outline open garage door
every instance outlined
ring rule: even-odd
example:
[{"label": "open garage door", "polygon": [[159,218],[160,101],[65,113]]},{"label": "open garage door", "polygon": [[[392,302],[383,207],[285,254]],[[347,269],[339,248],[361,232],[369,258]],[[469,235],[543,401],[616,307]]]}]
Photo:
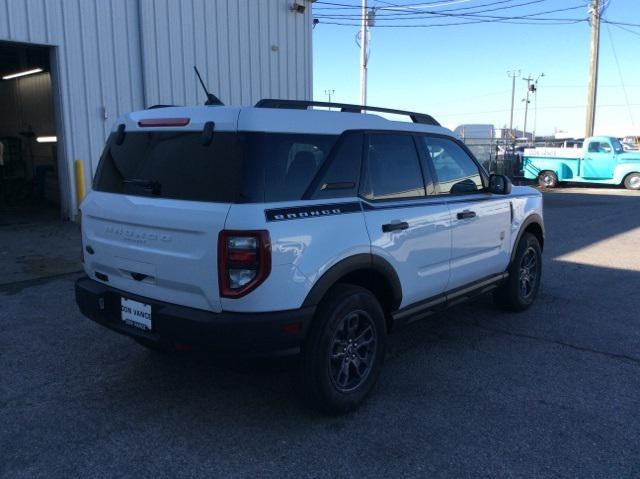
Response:
[{"label": "open garage door", "polygon": [[46,47],[0,41],[0,144],[0,224],[37,221],[41,219],[60,219],[60,196],[59,171],[57,142],[58,136],[55,119],[51,77],[50,48]]},{"label": "open garage door", "polygon": [[59,137],[54,110],[56,103],[52,87],[51,48],[0,41],[0,286],[17,282],[72,272],[80,270],[78,224],[62,220],[61,200],[71,195],[60,188],[60,171],[67,172],[60,163],[58,144]]}]

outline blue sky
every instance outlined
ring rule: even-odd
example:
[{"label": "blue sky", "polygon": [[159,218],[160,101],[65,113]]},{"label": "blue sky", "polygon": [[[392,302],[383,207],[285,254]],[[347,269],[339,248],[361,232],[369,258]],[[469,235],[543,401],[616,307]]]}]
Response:
[{"label": "blue sky", "polygon": [[[545,74],[539,83],[536,115],[531,102],[528,126],[529,132],[535,117],[538,134],[552,134],[556,129],[567,130],[580,137],[584,130],[589,60],[590,27],[588,23],[550,25],[540,22],[533,25],[486,23],[432,28],[372,28],[369,67],[368,101],[370,105],[393,107],[430,113],[444,125],[451,128],[467,123],[493,123],[497,128],[509,123],[511,81],[507,76],[507,70],[521,70],[524,77]],[[600,71],[595,133],[623,135],[636,131],[640,136],[640,27],[627,26],[634,34],[603,23],[601,30]],[[329,19],[322,19],[313,32],[314,78],[314,99],[326,100],[325,89],[336,90],[332,100],[351,103],[359,103],[359,49],[353,40],[359,27],[328,25]],[[547,15],[556,18],[587,18],[587,0],[541,0],[535,4],[488,13],[484,15],[522,15],[577,6],[582,8]],[[640,0],[610,0],[603,18],[640,25]],[[432,0],[424,4],[450,4],[427,7],[430,11],[485,5],[497,0]],[[514,126],[523,127],[526,82],[517,78]],[[321,1],[314,4],[314,15],[337,13],[358,14],[357,10],[323,9],[332,6]],[[445,23],[464,21],[460,19],[429,19],[402,22],[408,24]],[[505,0],[502,4],[485,8],[522,4],[527,0]],[[325,0],[338,4],[358,5],[361,0]],[[417,4],[417,0],[388,0],[397,5]],[[386,6],[381,0],[369,0],[370,6]],[[614,48],[618,58],[619,70],[615,60]],[[350,20],[340,20],[346,23],[357,23]]]}]

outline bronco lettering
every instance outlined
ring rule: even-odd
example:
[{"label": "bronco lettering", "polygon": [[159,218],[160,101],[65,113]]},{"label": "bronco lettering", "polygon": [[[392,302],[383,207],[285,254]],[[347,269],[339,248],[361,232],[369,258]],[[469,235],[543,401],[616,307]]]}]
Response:
[{"label": "bronco lettering", "polygon": [[172,238],[168,235],[151,232],[142,232],[120,226],[109,225],[105,229],[105,233],[119,237],[127,241],[131,241],[141,243],[152,241],[170,242]]}]

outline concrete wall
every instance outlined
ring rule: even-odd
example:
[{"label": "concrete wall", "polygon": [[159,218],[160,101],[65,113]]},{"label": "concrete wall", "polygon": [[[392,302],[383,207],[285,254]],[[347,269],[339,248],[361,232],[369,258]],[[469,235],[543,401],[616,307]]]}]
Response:
[{"label": "concrete wall", "polygon": [[62,207],[64,216],[73,217],[77,208],[73,180],[73,159],[85,160],[88,186],[106,137],[117,117],[125,112],[160,103],[193,105],[203,103],[204,95],[199,89],[192,71],[194,63],[199,66],[210,88],[226,103],[251,104],[263,97],[308,98],[312,97],[311,50],[311,8],[304,15],[289,11],[292,0],[0,0],[0,40],[39,44],[52,46],[52,76],[58,126],[61,188],[63,192]]}]

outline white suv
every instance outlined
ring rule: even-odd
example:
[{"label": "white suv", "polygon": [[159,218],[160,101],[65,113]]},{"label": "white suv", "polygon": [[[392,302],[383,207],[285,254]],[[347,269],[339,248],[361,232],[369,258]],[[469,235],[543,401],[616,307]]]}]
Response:
[{"label": "white suv", "polygon": [[[372,388],[380,372],[388,333],[449,305],[490,290],[501,304],[517,311],[529,307],[536,296],[540,282],[544,236],[541,195],[535,189],[513,186],[504,176],[489,176],[455,135],[427,115],[375,108],[365,110],[408,115],[414,122],[392,121],[376,114],[362,114],[362,106],[264,99],[254,107],[160,107],[132,113],[120,118],[108,140],[94,179],[93,190],[82,203],[82,240],[86,275],[76,285],[76,300],[84,315],[149,347],[203,346],[222,351],[249,354],[301,352],[301,376],[308,398],[327,411],[344,412],[358,406]],[[336,111],[309,108],[332,106]]]}]

